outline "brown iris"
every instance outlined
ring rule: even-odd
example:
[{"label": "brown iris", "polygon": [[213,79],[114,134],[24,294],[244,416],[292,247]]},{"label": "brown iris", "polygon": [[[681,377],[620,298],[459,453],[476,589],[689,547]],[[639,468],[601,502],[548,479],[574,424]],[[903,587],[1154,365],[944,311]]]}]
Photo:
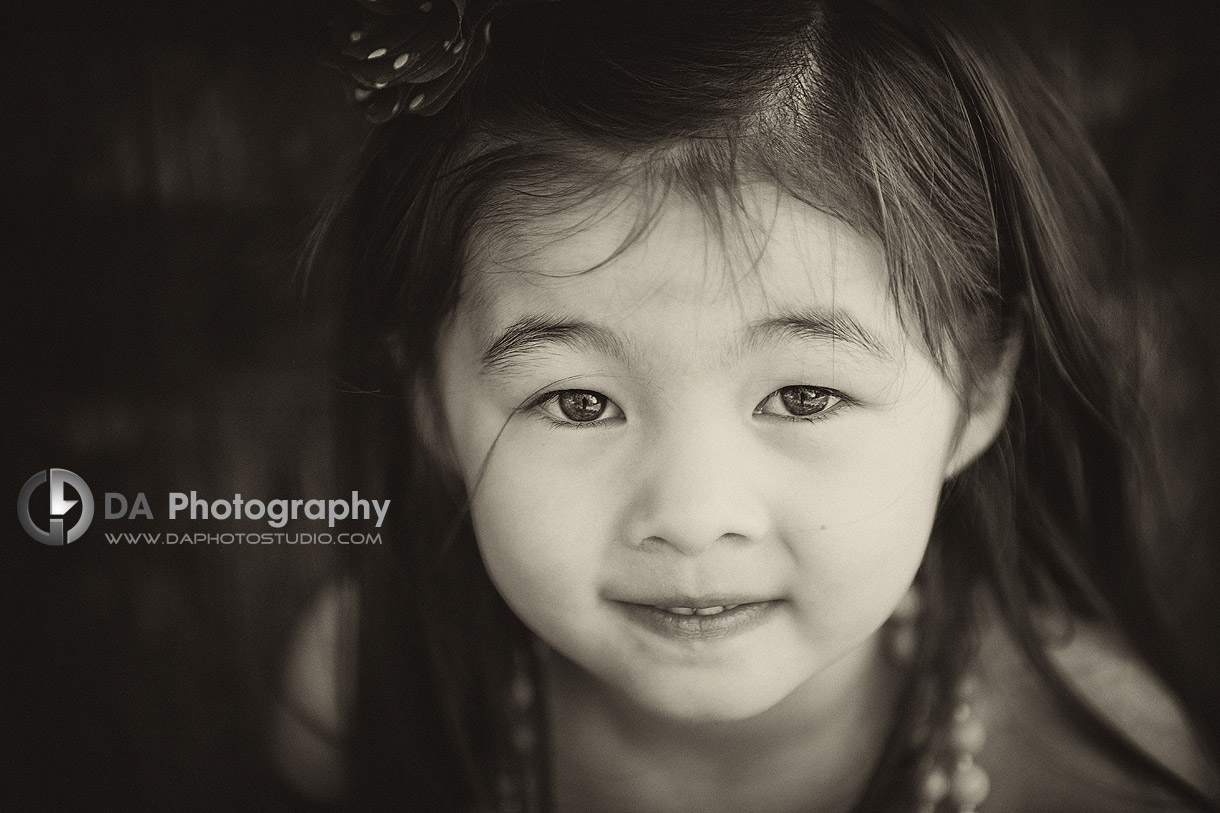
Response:
[{"label": "brown iris", "polygon": [[567,390],[558,395],[557,402],[560,410],[567,419],[576,422],[589,422],[597,419],[604,413],[607,403],[607,399],[598,393],[584,390]]},{"label": "brown iris", "polygon": [[789,386],[779,390],[780,397],[786,409],[794,416],[809,416],[825,410],[828,406],[831,395],[827,392],[818,388],[807,386]]}]

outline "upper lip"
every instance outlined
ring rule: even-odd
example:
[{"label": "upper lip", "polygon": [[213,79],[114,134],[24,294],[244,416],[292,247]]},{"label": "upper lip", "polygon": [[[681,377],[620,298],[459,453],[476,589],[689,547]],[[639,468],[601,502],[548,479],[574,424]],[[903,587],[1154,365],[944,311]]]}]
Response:
[{"label": "upper lip", "polygon": [[725,593],[699,596],[683,595],[663,595],[644,598],[626,598],[612,599],[621,603],[632,604],[662,608],[675,608],[704,609],[716,607],[725,607],[776,600],[772,598],[766,598],[751,594],[731,594]]}]

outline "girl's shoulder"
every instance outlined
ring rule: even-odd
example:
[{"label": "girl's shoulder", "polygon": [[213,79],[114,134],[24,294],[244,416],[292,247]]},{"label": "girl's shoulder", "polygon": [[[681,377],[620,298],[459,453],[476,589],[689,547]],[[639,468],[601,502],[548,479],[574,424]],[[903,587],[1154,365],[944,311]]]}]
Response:
[{"label": "girl's shoulder", "polygon": [[341,678],[354,675],[357,593],[353,583],[331,583],[324,587],[298,619],[290,636],[282,668],[279,698],[274,711],[271,739],[272,758],[281,778],[294,793],[312,802],[327,803],[338,801],[342,796],[344,781],[342,741],[351,689]]},{"label": "girl's shoulder", "polygon": [[[1115,760],[1079,733],[1046,683],[1039,678],[1015,643],[998,624],[992,624],[984,635],[977,662],[981,690],[977,701],[988,731],[988,743],[980,758],[990,776],[992,789],[986,808],[991,813],[1034,810],[1115,811],[1174,810],[1177,806],[1170,794],[1129,775]],[[1086,622],[1074,620],[1060,623],[1048,639],[1047,654],[1078,696],[1096,713],[1157,762],[1212,799],[1220,799],[1220,776],[1205,754],[1179,701],[1114,631]]]}]

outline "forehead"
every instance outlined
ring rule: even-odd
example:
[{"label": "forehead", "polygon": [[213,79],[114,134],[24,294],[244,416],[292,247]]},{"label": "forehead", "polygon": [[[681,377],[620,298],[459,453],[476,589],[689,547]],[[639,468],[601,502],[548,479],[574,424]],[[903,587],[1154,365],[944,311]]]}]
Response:
[{"label": "forehead", "polygon": [[771,186],[759,184],[742,187],[734,197],[711,205],[674,192],[657,201],[625,188],[588,198],[567,208],[513,218],[484,233],[473,246],[464,279],[463,307],[476,328],[487,335],[536,314],[627,325],[646,325],[649,320],[697,325],[747,322],[798,310],[844,313],[882,338],[898,342],[902,335],[889,296],[884,252],[879,242],[856,231],[846,223]]}]

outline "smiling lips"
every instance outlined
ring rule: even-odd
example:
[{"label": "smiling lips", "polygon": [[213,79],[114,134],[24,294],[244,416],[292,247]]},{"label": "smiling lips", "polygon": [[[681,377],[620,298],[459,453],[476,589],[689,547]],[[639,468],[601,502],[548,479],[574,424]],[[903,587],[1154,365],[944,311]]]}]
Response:
[{"label": "smiling lips", "polygon": [[782,602],[778,600],[764,600],[748,601],[737,599],[731,601],[721,599],[703,600],[677,599],[643,603],[620,601],[615,602],[633,622],[670,640],[687,641],[707,641],[727,638],[741,634],[763,623],[772,616],[772,610]]},{"label": "smiling lips", "polygon": [[697,615],[704,616],[717,615],[727,610],[731,610],[742,605],[740,604],[727,605],[695,608],[696,607],[667,607],[655,605],[657,609],[663,610],[678,615]]}]

